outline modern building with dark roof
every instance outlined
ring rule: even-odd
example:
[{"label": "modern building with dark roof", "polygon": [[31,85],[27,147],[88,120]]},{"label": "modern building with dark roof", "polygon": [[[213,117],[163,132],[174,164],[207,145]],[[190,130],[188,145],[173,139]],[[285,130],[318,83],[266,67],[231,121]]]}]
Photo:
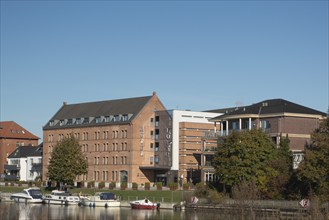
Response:
[{"label": "modern building with dark roof", "polygon": [[219,125],[220,129],[205,134],[206,138],[221,137],[226,136],[236,129],[236,131],[256,128],[264,131],[269,134],[269,135],[276,144],[279,144],[281,137],[288,137],[290,141],[290,148],[294,155],[294,167],[296,168],[303,157],[304,146],[309,143],[311,134],[315,129],[319,127],[320,121],[326,117],[326,113],[319,111],[282,99],[270,99],[248,106],[244,106],[229,110],[224,114],[214,118],[210,119],[215,125]]},{"label": "modern building with dark roof", "polygon": [[38,146],[19,146],[9,155],[7,159],[8,163],[4,166],[5,172],[5,179],[9,180],[30,181],[35,181],[37,177],[41,177],[42,159],[42,151],[43,145],[41,144]]},{"label": "modern building with dark roof", "polygon": [[4,121],[0,122],[0,174],[4,174],[4,165],[7,164],[7,157],[19,146],[37,146],[38,144],[39,137],[36,136],[15,122],[13,121]]},{"label": "modern building with dark roof", "polygon": [[[43,141],[44,145],[43,154],[43,180],[47,180],[48,167],[51,153],[57,142],[70,135],[74,135],[79,141],[82,150],[88,162],[89,171],[87,175],[79,176],[76,180],[77,183],[83,181],[86,183],[90,181],[110,183],[111,182],[128,182],[130,185],[133,181],[137,183],[154,182],[157,170],[163,170],[155,166],[155,151],[153,147],[160,140],[156,140],[156,134],[159,134],[160,127],[159,122],[159,117],[154,116],[156,112],[166,110],[154,91],[152,96],[139,97],[86,103],[70,104],[64,103],[51,119],[49,120],[43,128]],[[151,165],[154,169],[143,170],[139,167],[150,167]],[[170,168],[171,164],[166,164],[166,168]]]}]

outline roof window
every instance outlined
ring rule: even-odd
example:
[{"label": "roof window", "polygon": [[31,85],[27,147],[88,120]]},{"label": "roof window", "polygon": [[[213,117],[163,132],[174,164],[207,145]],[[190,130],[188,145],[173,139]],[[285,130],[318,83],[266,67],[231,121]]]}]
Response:
[{"label": "roof window", "polygon": [[101,117],[96,117],[95,120],[96,123],[101,123],[102,122]]},{"label": "roof window", "polygon": [[81,124],[81,118],[77,118],[75,122],[77,125]]},{"label": "roof window", "polygon": [[83,124],[89,124],[89,118],[87,117],[86,116],[83,120]]}]

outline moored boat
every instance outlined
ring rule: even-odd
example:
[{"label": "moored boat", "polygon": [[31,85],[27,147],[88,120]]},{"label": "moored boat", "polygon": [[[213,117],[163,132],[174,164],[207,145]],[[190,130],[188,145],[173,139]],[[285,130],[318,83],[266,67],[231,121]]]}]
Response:
[{"label": "moored boat", "polygon": [[42,203],[43,201],[43,196],[41,191],[40,188],[34,187],[25,189],[21,192],[17,193],[13,193],[10,197],[10,199],[16,201],[14,202],[23,203]]},{"label": "moored boat", "polygon": [[104,208],[111,207],[119,207],[120,205],[120,201],[118,201],[115,194],[114,193],[104,192],[97,192],[94,196],[90,196],[80,197],[80,204],[85,206],[94,207],[106,207]]},{"label": "moored boat", "polygon": [[80,198],[77,196],[73,196],[68,192],[60,190],[54,190],[50,193],[52,194],[46,194],[44,197],[44,203],[49,204],[68,205],[78,205],[80,201]]},{"label": "moored boat", "polygon": [[149,201],[151,200],[145,199],[143,200],[138,200],[130,202],[131,208],[136,209],[159,209],[160,207],[160,203],[156,203]]}]

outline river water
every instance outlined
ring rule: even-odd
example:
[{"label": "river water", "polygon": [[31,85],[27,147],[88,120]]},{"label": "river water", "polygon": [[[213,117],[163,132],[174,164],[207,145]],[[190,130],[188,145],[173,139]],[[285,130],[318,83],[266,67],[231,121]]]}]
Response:
[{"label": "river water", "polygon": [[109,208],[97,207],[93,208],[89,207],[71,206],[36,204],[29,204],[9,202],[0,202],[0,219],[9,220],[41,220],[45,219],[54,220],[59,220],[63,219],[68,220],[145,220],[157,219],[162,220],[204,220],[221,219],[227,219],[229,218],[220,217],[218,212],[214,211],[215,210],[205,212],[187,211],[176,211],[167,209],[153,210],[138,210],[124,207],[118,208]]},{"label": "river water", "polygon": [[228,219],[232,220],[241,219],[245,220],[254,219],[272,220],[281,219],[308,219],[300,216],[288,216],[284,217],[280,214],[260,213],[256,214],[245,211],[219,210],[212,209],[204,210],[193,210],[177,211],[169,209],[151,210],[138,210],[127,207],[110,208],[100,207],[74,206],[76,205],[69,206],[38,204],[29,204],[9,202],[0,202],[0,220],[45,220],[43,219],[52,220],[129,220],[205,220]]}]

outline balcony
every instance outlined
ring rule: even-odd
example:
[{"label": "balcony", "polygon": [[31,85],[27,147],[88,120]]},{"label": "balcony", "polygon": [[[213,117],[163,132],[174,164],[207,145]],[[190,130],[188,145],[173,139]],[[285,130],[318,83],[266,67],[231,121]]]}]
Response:
[{"label": "balcony", "polygon": [[204,167],[213,167],[212,162],[210,161],[206,161],[204,165]]},{"label": "balcony", "polygon": [[217,147],[209,147],[211,146],[207,147],[209,146],[205,147],[204,152],[216,152],[217,151]]},{"label": "balcony", "polygon": [[9,181],[14,181],[19,180],[19,176],[15,175],[9,175],[5,174],[4,176],[4,180]]},{"label": "balcony", "polygon": [[42,169],[42,163],[32,163],[31,171],[41,171]]},{"label": "balcony", "polygon": [[[213,131],[206,131],[204,137],[206,139],[216,139],[220,137],[225,137],[229,135],[233,132],[240,132],[245,131],[250,129],[237,129],[235,130],[225,130],[215,131],[217,132]],[[259,129],[266,133],[267,133],[267,134],[271,132],[271,129],[269,128],[261,128]]]},{"label": "balcony", "polygon": [[6,165],[8,164],[4,165],[4,169],[10,171],[19,171],[20,170],[20,166],[18,165]]}]

